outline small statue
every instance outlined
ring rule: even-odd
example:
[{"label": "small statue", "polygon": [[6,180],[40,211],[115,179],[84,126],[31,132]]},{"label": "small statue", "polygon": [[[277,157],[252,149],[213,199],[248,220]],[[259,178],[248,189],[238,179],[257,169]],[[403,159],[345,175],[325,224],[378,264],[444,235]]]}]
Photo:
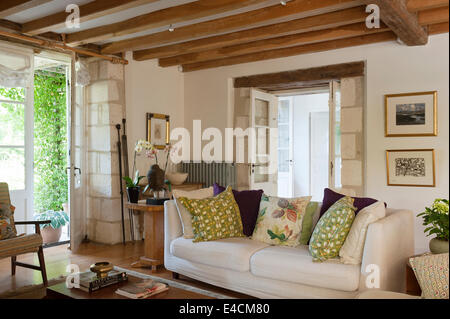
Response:
[{"label": "small statue", "polygon": [[157,164],[153,164],[147,174],[148,184],[145,190],[145,191],[149,189],[155,194],[165,189],[164,187],[165,185],[165,173]]}]

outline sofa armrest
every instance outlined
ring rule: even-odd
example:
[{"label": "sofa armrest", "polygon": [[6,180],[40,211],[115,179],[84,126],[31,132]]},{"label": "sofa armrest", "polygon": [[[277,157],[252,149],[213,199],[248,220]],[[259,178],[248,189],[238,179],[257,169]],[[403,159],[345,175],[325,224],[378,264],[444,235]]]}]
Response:
[{"label": "sofa armrest", "polygon": [[173,240],[183,235],[182,225],[181,222],[176,205],[174,200],[170,200],[165,202],[164,207],[164,228],[165,232],[164,236],[165,236],[164,242],[165,258],[170,256],[170,245]]},{"label": "sofa armrest", "polygon": [[366,281],[367,277],[375,273],[370,265],[375,265],[379,267],[380,289],[385,290],[399,292],[405,292],[406,284],[406,263],[409,257],[414,254],[414,220],[413,213],[408,210],[388,210],[386,217],[374,223],[370,224],[367,232],[361,269],[360,290],[367,290]]}]

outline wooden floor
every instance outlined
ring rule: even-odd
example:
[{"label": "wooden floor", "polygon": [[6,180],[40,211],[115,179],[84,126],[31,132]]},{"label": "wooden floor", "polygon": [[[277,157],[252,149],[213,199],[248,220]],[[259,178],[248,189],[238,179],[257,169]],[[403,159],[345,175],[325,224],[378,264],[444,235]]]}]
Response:
[{"label": "wooden floor", "polygon": [[[140,268],[131,268],[131,264],[139,259],[143,254],[144,246],[142,241],[133,243],[121,244],[111,246],[91,243],[83,244],[77,252],[73,253],[68,249],[68,245],[63,245],[44,249],[47,272],[49,281],[59,278],[63,275],[66,275],[66,267],[70,264],[77,264],[82,272],[88,270],[90,265],[96,262],[103,261],[108,261],[117,266],[147,274],[154,275],[169,279],[172,279],[172,272],[163,269],[156,273],[151,273],[150,269]],[[42,284],[42,278],[40,272],[24,268],[18,267],[15,276],[11,276],[10,258],[0,259],[0,295],[30,285]],[[180,276],[179,282],[187,284],[236,298],[252,298],[248,296],[213,286],[205,284],[183,276]],[[37,254],[26,254],[18,257],[18,261],[30,263],[38,264]],[[27,298],[42,298],[42,293],[27,294],[22,297]]]}]

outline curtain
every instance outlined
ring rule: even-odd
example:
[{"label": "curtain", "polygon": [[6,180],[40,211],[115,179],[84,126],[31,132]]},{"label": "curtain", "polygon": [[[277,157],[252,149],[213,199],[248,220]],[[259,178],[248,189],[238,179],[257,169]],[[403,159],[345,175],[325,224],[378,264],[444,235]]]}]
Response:
[{"label": "curtain", "polygon": [[30,50],[26,50],[19,47],[16,48],[12,46],[0,43],[0,86],[11,88],[12,87],[31,87],[33,75],[32,64],[33,52]]},{"label": "curtain", "polygon": [[85,63],[80,60],[82,59],[80,59],[75,63],[76,77],[76,84],[81,86],[85,86],[89,85],[91,79],[90,76],[89,71]]}]

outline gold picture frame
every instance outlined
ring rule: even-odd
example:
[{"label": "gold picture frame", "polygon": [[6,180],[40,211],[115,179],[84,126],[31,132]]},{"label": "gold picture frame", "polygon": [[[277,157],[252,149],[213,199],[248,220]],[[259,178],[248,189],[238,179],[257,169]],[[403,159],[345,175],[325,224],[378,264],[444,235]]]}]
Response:
[{"label": "gold picture frame", "polygon": [[[438,110],[437,105],[437,91],[422,92],[395,94],[385,95],[385,137],[415,137],[437,136],[438,132],[437,114]],[[417,115],[417,107],[421,108],[420,115]]]},{"label": "gold picture frame", "polygon": [[153,144],[156,148],[161,150],[165,148],[170,142],[170,116],[161,114],[151,113],[147,113],[146,118],[146,127],[147,141]]},{"label": "gold picture frame", "polygon": [[402,150],[387,150],[386,153],[387,177],[387,185],[390,186],[425,187],[436,187],[436,174],[435,151],[434,149],[404,149]]}]

